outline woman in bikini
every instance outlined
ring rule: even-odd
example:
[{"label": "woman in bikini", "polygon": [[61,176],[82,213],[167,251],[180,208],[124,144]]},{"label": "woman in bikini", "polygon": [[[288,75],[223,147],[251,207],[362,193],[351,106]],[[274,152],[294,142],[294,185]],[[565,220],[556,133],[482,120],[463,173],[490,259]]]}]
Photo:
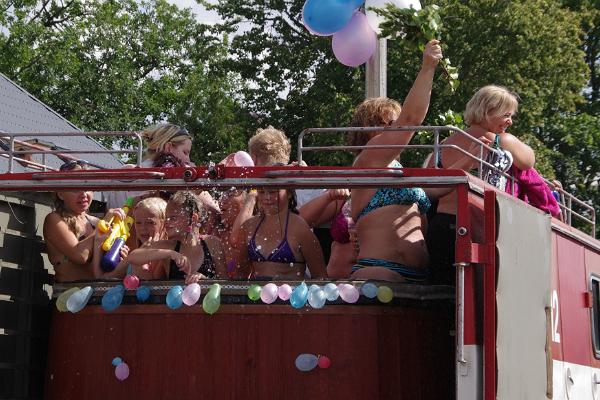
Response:
[{"label": "woman in bikini", "polygon": [[[60,282],[93,279],[92,261],[94,236],[98,218],[87,214],[93,198],[93,193],[89,191],[68,191],[55,193],[54,211],[47,215],[44,221],[43,232],[46,243],[48,257],[55,270],[55,281]],[[63,172],[87,169],[87,162],[72,160],[62,165],[58,171]],[[122,209],[112,209],[107,212],[105,219],[109,219],[114,215],[125,217]],[[126,255],[126,247],[122,255]]]},{"label": "woman in bikini", "polygon": [[258,202],[261,214],[250,219],[243,224],[240,230],[240,243],[246,243],[240,249],[238,257],[240,276],[269,279],[303,279],[307,266],[312,278],[322,278],[327,277],[323,254],[317,239],[305,221],[295,212],[295,201],[293,191],[282,189],[264,189],[258,191]]},{"label": "woman in bikini", "polygon": [[199,234],[199,223],[203,209],[197,195],[189,191],[181,191],[174,194],[167,203],[165,228],[168,239],[155,242],[146,247],[139,248],[131,252],[128,257],[129,263],[142,265],[149,263],[155,263],[152,269],[155,279],[185,279],[186,283],[196,282],[201,279],[226,278],[224,250],[218,237]]},{"label": "woman in bikini", "polygon": [[[467,104],[464,117],[465,121],[469,126],[466,132],[472,138],[456,133],[444,140],[443,144],[454,145],[467,151],[478,158],[480,154],[480,146],[474,143],[471,138],[477,139],[490,146],[502,149],[495,164],[506,172],[513,165],[522,171],[533,167],[535,163],[535,153],[530,147],[506,131],[512,124],[512,118],[518,107],[518,97],[502,86],[488,85],[478,90]],[[455,272],[453,265],[455,261],[456,221],[456,192],[454,191],[439,199],[436,213],[431,220],[427,234],[427,244],[431,256],[432,282],[438,284],[454,284]],[[435,165],[439,168],[453,168],[467,170],[477,168],[479,164],[475,158],[470,157],[455,149],[448,148],[440,150],[436,161],[432,156],[426,166],[431,167]],[[488,168],[483,177],[491,184],[503,191],[506,186],[505,177]],[[476,241],[483,240],[481,229],[474,229],[472,233]],[[474,227],[483,225],[474,223]]]},{"label": "woman in bikini", "polygon": [[[428,278],[428,256],[423,232],[424,214],[429,207],[429,200],[421,188],[385,188],[383,189],[353,189],[351,195],[352,216],[356,224],[359,247],[357,263],[353,268],[352,279],[374,279],[392,281],[422,282]],[[356,109],[354,120],[358,119],[362,115],[376,115],[381,123],[393,126],[413,126],[422,124],[428,109],[433,79],[436,67],[442,55],[438,40],[432,40],[425,47],[422,67],[401,109],[397,102],[396,111],[391,107],[384,108],[374,107],[374,99],[368,99]],[[394,162],[400,154],[400,149],[365,149],[356,158],[354,166],[360,168],[382,168],[398,166]],[[395,145],[408,144],[414,132],[390,132],[377,133],[368,141],[367,145]],[[367,117],[362,123],[352,124],[356,126],[374,126]]]}]

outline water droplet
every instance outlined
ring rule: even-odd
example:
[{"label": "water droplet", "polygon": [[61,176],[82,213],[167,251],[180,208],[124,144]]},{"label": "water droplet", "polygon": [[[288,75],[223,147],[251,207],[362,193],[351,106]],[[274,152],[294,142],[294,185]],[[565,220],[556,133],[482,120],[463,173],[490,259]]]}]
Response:
[{"label": "water droplet", "polygon": [[255,248],[258,250],[261,250],[262,248],[263,247],[259,245]]}]

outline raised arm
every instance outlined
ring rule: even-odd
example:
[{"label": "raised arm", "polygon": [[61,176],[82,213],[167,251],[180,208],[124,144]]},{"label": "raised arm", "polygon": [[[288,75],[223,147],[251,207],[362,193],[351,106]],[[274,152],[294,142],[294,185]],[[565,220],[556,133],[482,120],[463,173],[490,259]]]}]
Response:
[{"label": "raised arm", "polygon": [[[436,67],[442,57],[442,51],[438,40],[431,40],[426,46],[423,55],[423,63],[421,68],[409,93],[406,98],[399,117],[392,123],[392,127],[421,125],[424,120],[428,110],[431,94],[433,79]],[[400,149],[375,149],[371,150],[365,149],[361,153],[357,158],[355,162],[355,166],[360,167],[387,167],[401,153]],[[370,140],[366,145],[405,145],[409,143],[414,132],[383,132]]]},{"label": "raised arm", "polygon": [[350,193],[347,189],[329,189],[324,193],[301,206],[299,209],[299,214],[311,228],[332,220],[343,205],[343,200],[349,197]]},{"label": "raised arm", "polygon": [[206,242],[213,259],[215,267],[217,278],[223,279],[227,278],[226,263],[226,258],[223,246],[221,241],[217,237],[213,236],[207,236],[205,239]]}]

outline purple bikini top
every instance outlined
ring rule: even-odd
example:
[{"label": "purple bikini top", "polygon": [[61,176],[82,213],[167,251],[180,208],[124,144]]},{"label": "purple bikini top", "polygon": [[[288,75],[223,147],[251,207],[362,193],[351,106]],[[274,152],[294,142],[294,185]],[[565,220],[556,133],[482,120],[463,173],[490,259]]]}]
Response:
[{"label": "purple bikini top", "polygon": [[248,257],[251,261],[258,262],[271,262],[291,264],[296,262],[293,252],[287,240],[287,234],[289,218],[289,210],[286,219],[285,231],[284,236],[280,243],[272,250],[266,258],[262,254],[259,247],[256,244],[255,238],[259,228],[264,220],[264,216],[262,217],[252,237],[247,246]]}]

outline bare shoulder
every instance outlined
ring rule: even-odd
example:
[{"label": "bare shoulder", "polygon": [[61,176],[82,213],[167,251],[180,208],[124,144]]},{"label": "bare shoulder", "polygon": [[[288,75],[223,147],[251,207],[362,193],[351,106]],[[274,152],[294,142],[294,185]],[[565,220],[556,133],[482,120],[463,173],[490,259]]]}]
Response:
[{"label": "bare shoulder", "polygon": [[46,216],[44,221],[43,230],[44,235],[46,238],[52,235],[62,231],[70,231],[66,223],[60,215],[56,212],[52,212]]},{"label": "bare shoulder", "polygon": [[205,235],[207,236],[203,236],[203,239],[207,244],[210,250],[214,249],[218,249],[222,247],[222,243],[220,239],[217,237],[213,235]]},{"label": "bare shoulder", "polygon": [[306,221],[299,215],[294,213],[290,213],[289,220],[289,228],[292,229],[297,232],[302,233],[308,233],[312,234],[312,231],[310,227]]},{"label": "bare shoulder", "polygon": [[60,222],[64,222],[62,218],[58,213],[53,211],[46,216],[44,222],[44,226],[51,224],[56,224]]}]

